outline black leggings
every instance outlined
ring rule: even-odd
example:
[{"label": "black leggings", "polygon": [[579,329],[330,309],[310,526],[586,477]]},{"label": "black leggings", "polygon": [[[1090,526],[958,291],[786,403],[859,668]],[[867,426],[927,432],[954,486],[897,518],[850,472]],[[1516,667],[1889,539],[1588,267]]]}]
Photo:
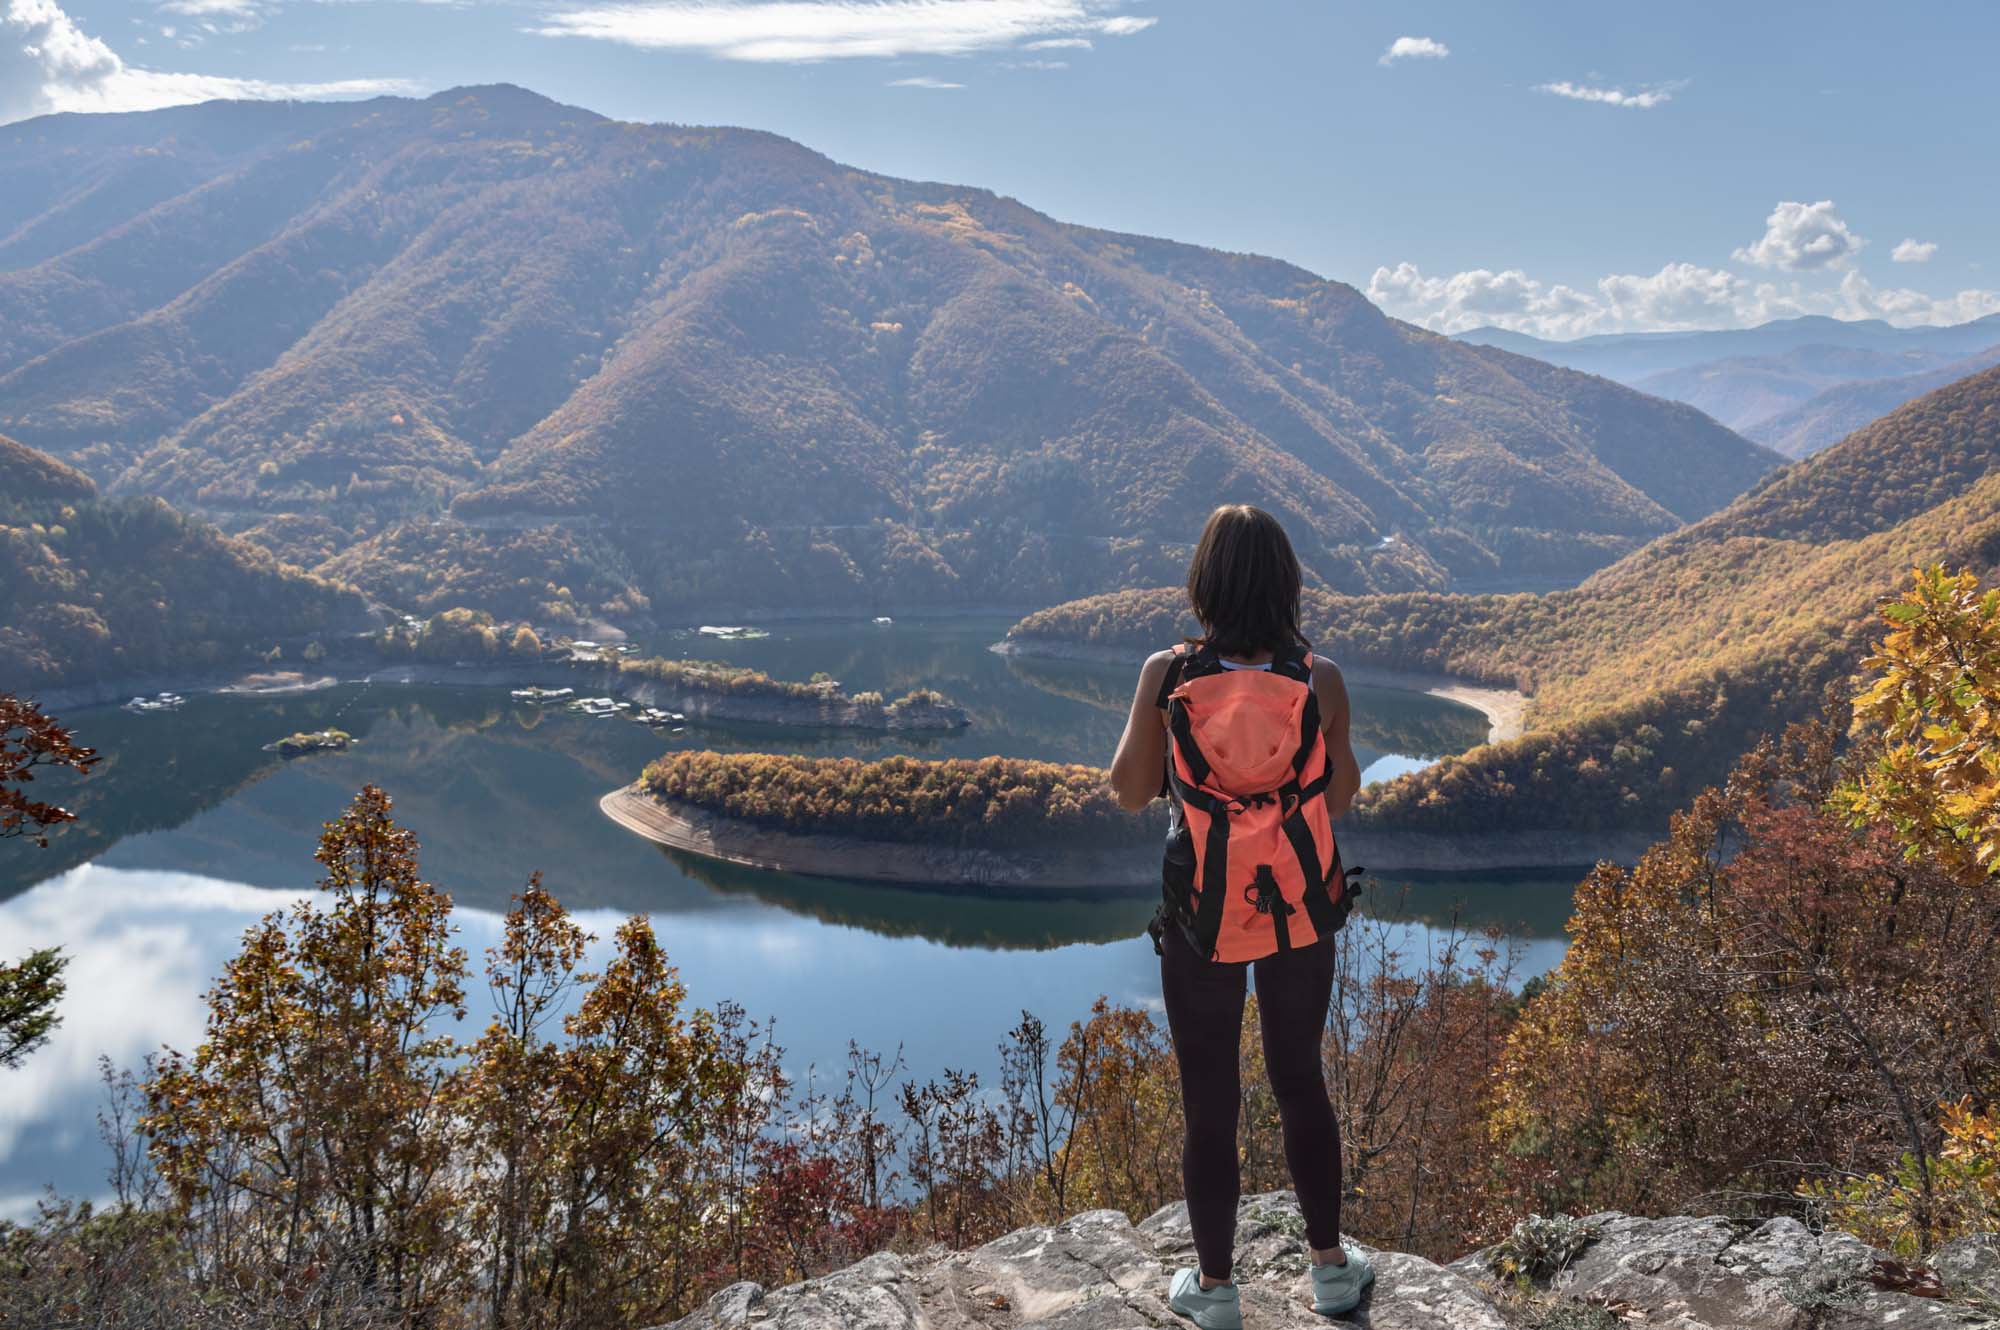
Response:
[{"label": "black leggings", "polygon": [[1333,946],[1330,938],[1250,963],[1218,963],[1201,958],[1171,922],[1163,930],[1161,965],[1164,1003],[1180,1072],[1185,1122],[1182,1178],[1201,1272],[1220,1281],[1230,1278],[1238,1196],[1239,1041],[1248,970],[1254,969],[1266,1069],[1282,1123],[1285,1154],[1312,1248],[1328,1249],[1338,1245],[1342,1178],[1338,1128],[1325,1085],[1320,1055],[1333,981]]}]

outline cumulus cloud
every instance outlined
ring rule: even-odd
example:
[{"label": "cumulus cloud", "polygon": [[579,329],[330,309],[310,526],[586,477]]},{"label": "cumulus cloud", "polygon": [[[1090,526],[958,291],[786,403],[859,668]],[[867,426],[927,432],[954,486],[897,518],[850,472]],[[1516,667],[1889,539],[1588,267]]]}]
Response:
[{"label": "cumulus cloud", "polygon": [[1832,200],[1822,200],[1816,203],[1780,202],[1767,219],[1766,233],[1756,243],[1736,249],[1733,258],[1763,267],[1802,271],[1842,267],[1852,260],[1865,243],[1837,213]]},{"label": "cumulus cloud", "polygon": [[1378,64],[1386,67],[1405,59],[1443,59],[1450,54],[1448,46],[1428,36],[1401,36],[1396,38],[1378,60]]},{"label": "cumulus cloud", "polygon": [[842,58],[889,58],[928,55],[959,55],[1049,41],[1088,42],[1090,38],[1128,36],[1152,27],[1157,18],[1119,13],[1124,0],[616,0],[550,12],[531,31],[548,36],[581,36],[646,48],[694,52],[725,59],[755,62],[808,62]]},{"label": "cumulus cloud", "polygon": [[1537,84],[1534,90],[1566,99],[1633,109],[1651,109],[1671,101],[1674,94],[1687,86],[1685,80],[1645,86],[1629,93],[1622,88],[1584,84],[1566,80]]},{"label": "cumulus cloud", "polygon": [[1939,247],[1936,242],[1922,242],[1912,238],[1904,238],[1891,251],[1891,260],[1898,263],[1927,263],[1934,255]]},{"label": "cumulus cloud", "polygon": [[1520,270],[1473,269],[1445,276],[1427,276],[1411,263],[1376,268],[1366,293],[1389,313],[1447,334],[1489,325],[1559,340],[1592,334],[1754,326],[1775,319],[1815,313],[1845,319],[1878,318],[1899,326],[1958,323],[2000,311],[2000,292],[1974,289],[1939,297],[1907,288],[1878,288],[1857,270],[1847,270],[1835,286],[1808,287],[1798,282],[1752,284],[1733,272],[1689,263],[1669,263],[1653,274],[1612,274],[1599,278],[1590,291],[1539,280]]},{"label": "cumulus cloud", "polygon": [[1599,311],[1593,298],[1564,284],[1546,285],[1516,268],[1497,272],[1486,269],[1467,270],[1445,277],[1427,277],[1413,264],[1405,262],[1393,268],[1377,267],[1368,287],[1369,297],[1390,312],[1443,332],[1453,333],[1489,325],[1535,331],[1547,336],[1576,336],[1587,330]]},{"label": "cumulus cloud", "polygon": [[413,90],[408,81],[395,79],[354,79],[314,83],[279,83],[217,75],[157,71],[130,66],[101,39],[88,34],[53,0],[0,0],[0,124],[50,112],[107,112],[144,110],[215,99],[308,99],[354,97]]},{"label": "cumulus cloud", "polygon": [[1607,321],[1620,328],[1670,330],[1712,326],[1733,316],[1743,281],[1731,272],[1683,262],[1666,264],[1652,275],[1614,274],[1599,279],[1597,286]]},{"label": "cumulus cloud", "polygon": [[963,89],[966,85],[962,83],[943,80],[929,76],[914,76],[888,81],[885,86],[940,90],[954,90]]}]

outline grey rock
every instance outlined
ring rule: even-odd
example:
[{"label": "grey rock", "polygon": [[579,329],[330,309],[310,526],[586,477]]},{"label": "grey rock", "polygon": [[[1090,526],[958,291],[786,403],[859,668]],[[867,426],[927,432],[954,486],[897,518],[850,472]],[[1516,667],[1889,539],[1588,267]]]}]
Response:
[{"label": "grey rock", "polygon": [[1964,1236],[1945,1243],[1930,1261],[1948,1288],[1954,1292],[1965,1291],[2000,1302],[2000,1234],[1987,1233]]},{"label": "grey rock", "polygon": [[[1164,1330],[1186,1326],[1165,1304],[1170,1272],[1194,1259],[1186,1208],[1176,1203],[1134,1225],[1118,1211],[1088,1211],[1055,1225],[1026,1227],[972,1250],[880,1255],[817,1279],[773,1291],[747,1282],[724,1289],[670,1330]],[[1551,1282],[1550,1292],[1617,1307],[1626,1321],[1656,1330],[1954,1330],[1978,1322],[1964,1306],[1877,1289],[1866,1278],[1880,1253],[1845,1233],[1817,1235],[1789,1218],[1749,1226],[1718,1218],[1643,1219],[1609,1212],[1591,1217],[1600,1236]],[[1236,1217],[1237,1275],[1246,1323],[1261,1330],[1507,1330],[1482,1252],[1445,1266],[1400,1252],[1368,1251],[1378,1276],[1368,1296],[1350,1316],[1330,1321],[1311,1312],[1303,1221],[1293,1196],[1271,1193],[1243,1198]],[[1964,1239],[1938,1254],[1947,1281],[1976,1290],[2000,1281],[2000,1238]]]},{"label": "grey rock", "polygon": [[1852,1330],[1893,1326],[1908,1330],[1942,1330],[1967,1324],[1963,1310],[1939,1301],[1878,1289],[1866,1281],[1875,1261],[1885,1255],[1844,1232],[1817,1235],[1792,1218],[1773,1219],[1749,1229],[1719,1217],[1646,1219],[1612,1213],[1591,1217],[1600,1228],[1599,1238],[1553,1281],[1554,1288],[1577,1297],[1641,1309],[1647,1325],[1676,1330]]},{"label": "grey rock", "polygon": [[765,1330],[917,1330],[926,1324],[904,1262],[892,1253],[882,1253],[823,1277],[769,1292],[756,1284],[738,1284],[724,1290],[691,1315],[673,1323],[673,1330],[734,1330],[754,1324]]}]

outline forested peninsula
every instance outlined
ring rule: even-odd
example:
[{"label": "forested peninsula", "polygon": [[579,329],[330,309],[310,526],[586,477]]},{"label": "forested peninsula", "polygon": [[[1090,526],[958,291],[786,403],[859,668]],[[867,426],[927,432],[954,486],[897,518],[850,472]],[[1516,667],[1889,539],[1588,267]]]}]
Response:
[{"label": "forested peninsula", "polygon": [[[728,862],[797,874],[935,887],[1018,888],[1116,892],[1157,891],[1167,805],[1158,801],[1137,817],[1116,805],[1103,768],[997,757],[927,760],[899,756],[877,760],[681,750],[649,764],[639,781],[605,795],[599,807],[615,822],[662,845]],[[1337,825],[1344,862],[1380,870],[1442,872],[1590,864],[1600,859],[1630,860],[1646,848],[1643,835],[1613,830],[1590,835],[1534,828],[1450,835],[1377,817]]]}]

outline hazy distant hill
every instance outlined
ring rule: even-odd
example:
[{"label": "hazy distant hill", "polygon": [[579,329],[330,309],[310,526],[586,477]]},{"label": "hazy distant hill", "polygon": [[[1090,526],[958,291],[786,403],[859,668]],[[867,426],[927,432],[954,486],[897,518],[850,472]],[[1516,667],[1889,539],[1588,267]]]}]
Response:
[{"label": "hazy distant hill", "polygon": [[267,551],[224,536],[207,523],[181,515],[156,497],[99,500],[86,476],[0,435],[0,686],[25,691],[131,678],[165,670],[183,674],[252,664],[272,646],[320,637],[329,642],[373,626],[367,606],[358,593],[279,565]]},{"label": "hazy distant hill", "polygon": [[[1902,586],[1914,565],[1936,561],[1990,575],[2000,563],[2000,369],[1994,367],[1918,398],[1803,462],[1784,468],[1718,513],[1649,544],[1575,588],[1543,595],[1312,597],[1307,630],[1319,648],[1345,663],[1446,671],[1523,688],[1533,695],[1527,735],[1433,767],[1369,795],[1362,814],[1402,825],[1574,829],[1657,825],[1696,788],[1718,779],[1754,738],[1816,709],[1827,687],[1841,687],[1880,628],[1873,605]],[[1173,640],[1183,613],[1180,593],[1163,590],[1097,597],[1029,616],[1010,635],[1027,647],[1089,643],[1139,654]]]},{"label": "hazy distant hill", "polygon": [[1791,457],[1808,457],[1903,403],[2000,362],[2000,345],[1995,345],[1976,355],[1924,372],[1839,385],[1825,390],[1792,408],[1745,428],[1745,434]]},{"label": "hazy distant hill", "polygon": [[1820,315],[1778,320],[1747,329],[1598,335],[1560,342],[1486,326],[1456,335],[1462,342],[1499,347],[1555,364],[1633,384],[1649,375],[1726,360],[1780,356],[1816,346],[1895,355],[1913,351],[1958,358],[2000,341],[2000,313],[1957,325],[1899,328],[1880,320],[1840,320]]},{"label": "hazy distant hill", "polygon": [[1317,580],[1352,591],[1571,579],[1730,500],[1778,460],[1687,407],[1389,320],[1351,288],[1277,261],[1074,227],[982,191],[872,176],[765,133],[616,123],[504,86],[338,106],[221,104],[119,117],[50,117],[0,129],[0,428],[69,459],[118,492],[160,492],[299,562],[343,576],[414,609],[461,603],[544,617],[657,613],[711,606],[1042,601],[1174,576],[1200,518],[1220,496],[1257,501],[1285,515]]},{"label": "hazy distant hill", "polygon": [[1776,355],[1724,359],[1648,375],[1633,384],[1644,391],[1695,406],[1739,432],[1800,405],[1826,390],[1849,384],[1909,375],[1942,368],[1954,362],[1951,356],[1920,350],[1889,352],[1814,344]]}]

